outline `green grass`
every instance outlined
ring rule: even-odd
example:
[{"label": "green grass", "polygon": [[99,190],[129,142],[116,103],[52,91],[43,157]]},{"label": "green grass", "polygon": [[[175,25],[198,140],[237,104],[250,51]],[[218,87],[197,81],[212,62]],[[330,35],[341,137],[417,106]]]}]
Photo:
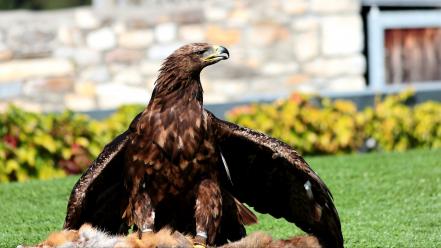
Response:
[{"label": "green grass", "polygon": [[[307,158],[309,162],[331,189],[341,218],[346,247],[441,247],[441,150],[416,150],[403,153],[376,153],[372,154],[319,157]],[[18,244],[36,243],[45,238],[49,232],[60,229],[63,222],[68,195],[77,177],[42,182],[36,181],[0,185],[0,247],[14,247]],[[249,231],[263,230],[277,237],[287,237],[301,232],[291,224],[281,220],[275,220],[266,215],[259,215],[260,224],[250,227]]]}]

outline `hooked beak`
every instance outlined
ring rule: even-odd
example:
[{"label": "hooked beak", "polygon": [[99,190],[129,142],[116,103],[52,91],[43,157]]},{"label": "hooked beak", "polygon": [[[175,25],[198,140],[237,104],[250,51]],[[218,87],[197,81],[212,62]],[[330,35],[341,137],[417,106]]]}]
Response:
[{"label": "hooked beak", "polygon": [[211,63],[213,63],[217,62],[221,60],[225,60],[229,58],[229,54],[228,50],[224,47],[223,46],[219,46],[213,45],[215,46],[211,46],[203,55],[203,61]]}]

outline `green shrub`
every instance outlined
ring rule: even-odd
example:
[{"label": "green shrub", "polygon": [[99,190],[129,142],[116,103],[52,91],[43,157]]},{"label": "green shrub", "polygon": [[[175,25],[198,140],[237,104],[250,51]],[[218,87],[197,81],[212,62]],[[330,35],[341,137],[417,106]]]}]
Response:
[{"label": "green shrub", "polygon": [[68,174],[77,174],[83,171],[99,153],[107,142],[126,129],[133,117],[143,109],[139,106],[126,106],[121,108],[108,118],[101,121],[93,120],[87,116],[67,111],[60,114],[37,114],[24,111],[11,105],[5,113],[0,114],[0,159],[0,182],[15,181],[22,181],[32,178],[44,179],[64,176]]},{"label": "green shrub", "polygon": [[419,104],[414,107],[410,107],[406,104],[414,94],[410,91],[406,91],[400,94],[389,96],[382,99],[378,96],[374,106],[358,112],[355,105],[349,101],[338,100],[332,101],[328,99],[298,94],[292,95],[289,99],[281,100],[268,104],[254,104],[233,109],[226,116],[231,121],[261,131],[286,142],[304,154],[331,154],[344,153],[366,149],[366,143],[376,144],[375,150],[403,150],[411,148],[422,147],[436,148],[441,147],[441,104],[429,101],[425,103]]},{"label": "green shrub", "polygon": [[363,118],[362,114],[358,113],[355,106],[352,102],[348,101],[339,100],[332,102],[328,99],[323,99],[318,102],[313,100],[318,99],[307,95],[295,94],[286,100],[280,100],[270,104],[253,104],[249,106],[239,107],[230,111],[227,115],[227,119],[231,121],[247,127],[261,131],[286,142],[305,154],[339,153],[352,151],[363,144],[364,136],[360,135],[363,125]]},{"label": "green shrub", "polygon": [[402,151],[411,148],[422,147],[433,148],[437,148],[441,147],[441,104],[436,102],[430,101],[412,107],[408,107],[406,102],[410,101],[413,96],[413,92],[407,91],[397,95],[392,95],[387,97],[383,100],[377,97],[375,106],[364,109],[365,121],[365,132],[367,136],[375,139],[378,143],[380,149],[389,151],[394,150]]},{"label": "green shrub", "polygon": [[[231,121],[261,131],[284,141],[291,145],[304,154],[331,154],[346,153],[364,149],[367,140],[376,142],[376,150],[401,150],[418,147],[437,148],[441,147],[441,104],[436,102],[426,102],[409,108],[406,103],[413,96],[413,92],[405,92],[401,94],[389,96],[383,99],[378,97],[374,106],[359,111],[351,101],[338,100],[332,101],[328,99],[309,95],[293,94],[289,99],[276,101],[270,104],[254,104],[238,107],[230,111],[226,117]],[[79,173],[84,170],[108,142],[127,128],[134,117],[142,110],[144,106],[130,105],[119,108],[114,114],[103,120],[95,120],[83,115],[67,111],[60,114],[39,114],[27,112],[12,106],[4,113],[0,114],[0,174],[0,182],[23,181],[32,178],[45,179]]]}]

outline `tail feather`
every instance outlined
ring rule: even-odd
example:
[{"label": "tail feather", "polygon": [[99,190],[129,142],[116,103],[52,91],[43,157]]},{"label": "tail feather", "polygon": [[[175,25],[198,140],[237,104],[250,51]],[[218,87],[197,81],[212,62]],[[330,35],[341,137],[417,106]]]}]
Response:
[{"label": "tail feather", "polygon": [[245,225],[250,225],[258,223],[258,221],[256,215],[243,204],[240,202],[235,198],[234,199],[235,203],[237,207],[237,211],[238,217],[242,224]]}]

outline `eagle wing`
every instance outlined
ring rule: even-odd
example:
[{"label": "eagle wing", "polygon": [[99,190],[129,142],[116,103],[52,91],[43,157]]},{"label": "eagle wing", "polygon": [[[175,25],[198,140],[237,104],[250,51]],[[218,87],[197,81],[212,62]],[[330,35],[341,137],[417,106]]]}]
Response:
[{"label": "eagle wing", "polygon": [[127,205],[129,195],[124,185],[123,170],[124,166],[124,151],[140,115],[140,114],[132,121],[130,128],[106,145],[103,150],[77,182],[72,190],[68,203],[66,216],[64,226],[65,229],[79,229],[82,224],[89,223],[96,227],[113,234],[120,233],[126,233],[128,228],[125,222],[122,218],[123,213]]},{"label": "eagle wing", "polygon": [[230,188],[231,193],[241,201],[253,207],[256,211],[269,214],[277,218],[284,218],[288,221],[294,223],[305,232],[315,235],[326,247],[343,247],[343,239],[339,217],[334,205],[332,196],[328,188],[325,184],[300,155],[288,145],[278,140],[261,133],[218,119],[212,114],[207,111],[211,123],[218,138],[218,144],[227,164],[232,183],[226,181],[225,185]]}]

